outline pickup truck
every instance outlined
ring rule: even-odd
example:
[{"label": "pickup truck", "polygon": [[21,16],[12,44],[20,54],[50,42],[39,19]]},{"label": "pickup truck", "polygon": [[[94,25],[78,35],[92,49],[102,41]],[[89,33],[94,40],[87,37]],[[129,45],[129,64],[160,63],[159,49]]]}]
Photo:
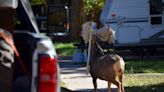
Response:
[{"label": "pickup truck", "polygon": [[[60,67],[59,69],[57,54],[54,46],[53,43],[49,37],[39,32],[39,29],[36,22],[35,17],[31,8],[31,6],[29,0],[0,0],[2,3],[0,4],[0,8],[3,7],[15,7],[16,15],[21,22],[25,24],[22,28],[15,29],[13,33],[14,43],[21,57],[15,57],[14,61],[13,86],[13,92],[60,92]],[[26,72],[22,70],[24,70],[22,67],[26,68]],[[22,63],[19,62],[19,58],[20,58]],[[10,21],[7,22],[10,23]],[[10,26],[9,23],[8,26]]]},{"label": "pickup truck", "polygon": [[[20,72],[16,69],[21,69],[21,66],[19,62],[15,60],[15,64],[16,68],[14,70],[14,81],[13,83],[17,85],[13,87],[16,87],[14,92],[22,92],[22,90],[29,90],[26,92],[60,92],[60,73],[58,63],[57,56],[54,46],[53,48],[53,44],[50,38],[47,37],[47,36],[29,32],[15,31],[14,34],[14,42],[21,56],[21,58],[23,61],[30,75],[30,80],[28,79],[26,74],[22,72]],[[20,86],[24,85],[26,86],[22,87],[26,89],[20,89],[19,85],[20,84],[21,84]]]}]

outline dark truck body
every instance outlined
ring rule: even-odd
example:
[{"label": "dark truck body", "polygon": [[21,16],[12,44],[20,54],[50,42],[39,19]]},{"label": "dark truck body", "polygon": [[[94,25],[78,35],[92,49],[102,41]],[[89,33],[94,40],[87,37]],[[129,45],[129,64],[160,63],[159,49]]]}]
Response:
[{"label": "dark truck body", "polygon": [[[25,81],[25,79],[21,80],[24,81],[25,87],[24,87],[20,90],[29,90],[26,92],[38,92],[38,88],[40,77],[39,71],[40,65],[40,59],[41,55],[50,56],[48,57],[52,56],[56,58],[57,58],[57,56],[54,48],[46,48],[48,47],[44,46],[44,42],[42,45],[38,46],[42,41],[51,42],[49,43],[53,42],[47,36],[39,34],[29,32],[15,31],[14,34],[14,40],[16,47],[17,47],[21,57],[20,57],[24,63],[27,69],[31,76],[29,81]],[[17,82],[17,80],[22,79],[22,77],[26,76],[27,79],[27,75],[22,71],[18,71],[17,69],[22,69],[21,65],[17,59],[17,56],[15,59],[15,64],[16,68],[14,68],[14,81],[13,83]],[[56,78],[56,85],[53,86],[57,88],[55,92],[60,92],[60,79],[59,74],[60,76],[59,69],[58,65],[56,66],[57,70],[55,80]],[[16,90],[18,89],[17,88],[13,88],[17,91],[14,92],[20,92]],[[53,44],[48,44],[51,45]],[[47,50],[42,50],[45,49]],[[20,84],[15,84],[18,85]]]},{"label": "dark truck body", "polygon": [[[31,6],[29,0],[0,0],[0,8],[1,12],[3,10],[2,15],[1,17],[1,13],[0,16],[3,20],[2,19],[3,22],[0,22],[2,26],[0,26],[1,27],[13,33],[14,43],[21,57],[15,56],[13,67],[14,68],[13,75],[13,81],[12,83],[13,87],[12,92],[60,92],[60,79],[59,75],[60,75],[57,56],[56,51],[52,42],[50,38],[45,35],[40,33],[36,21],[35,17],[31,8]],[[17,26],[16,24],[15,29],[14,31],[13,26],[16,21],[15,22],[13,21],[14,17],[15,14],[17,17],[17,21],[21,21],[20,22],[21,25]],[[4,16],[5,14],[8,15],[8,14],[11,16]],[[26,71],[22,68],[24,67],[27,71]],[[10,18],[12,19],[7,19]],[[4,26],[3,23],[4,22]]]}]

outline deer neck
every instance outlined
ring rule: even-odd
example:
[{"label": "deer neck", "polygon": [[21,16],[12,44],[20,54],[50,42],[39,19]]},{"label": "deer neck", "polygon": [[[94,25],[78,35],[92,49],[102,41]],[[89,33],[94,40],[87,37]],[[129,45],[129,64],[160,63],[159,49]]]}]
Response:
[{"label": "deer neck", "polygon": [[91,48],[90,57],[90,62],[91,64],[97,61],[95,60],[103,55],[103,54],[101,50],[100,49],[97,44],[91,44]]}]

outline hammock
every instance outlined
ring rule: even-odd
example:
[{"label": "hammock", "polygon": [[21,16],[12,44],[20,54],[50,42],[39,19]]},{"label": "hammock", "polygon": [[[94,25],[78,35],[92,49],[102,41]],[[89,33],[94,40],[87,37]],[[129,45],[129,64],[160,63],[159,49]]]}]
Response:
[{"label": "hammock", "polygon": [[92,25],[92,22],[87,22],[83,24],[82,27],[81,36],[85,42],[86,43],[90,42],[89,41],[90,34],[92,29],[93,31],[93,35],[94,34],[102,41],[110,43],[108,44],[114,43],[115,33],[115,32],[111,27],[110,29],[108,25],[107,27],[107,25],[99,29],[95,30],[93,30]]}]

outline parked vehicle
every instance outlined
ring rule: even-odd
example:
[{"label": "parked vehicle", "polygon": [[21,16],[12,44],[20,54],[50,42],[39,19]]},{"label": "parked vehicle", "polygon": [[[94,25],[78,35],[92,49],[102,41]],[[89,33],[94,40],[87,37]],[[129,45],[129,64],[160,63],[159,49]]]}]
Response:
[{"label": "parked vehicle", "polygon": [[39,24],[40,24],[39,26],[41,30],[41,32],[43,32],[47,34],[53,41],[63,41],[60,39],[66,38],[68,37],[70,29],[69,16],[69,7],[66,5],[55,5],[53,4],[49,5],[48,3],[47,8],[47,16],[38,16],[36,17]]},{"label": "parked vehicle", "polygon": [[[25,66],[29,73],[29,75],[27,75],[21,71],[20,73],[17,69],[22,69],[21,64],[17,61],[15,59],[15,64],[16,68],[14,70],[14,84],[18,80],[22,81],[22,77],[31,75],[30,76],[30,80],[29,82],[31,84],[25,84],[29,86],[28,89],[29,91],[27,92],[60,92],[60,73],[58,64],[57,60],[58,61],[56,52],[52,42],[51,39],[44,35],[34,33],[21,30],[22,31],[15,31],[14,34],[14,41],[17,48],[21,56],[21,58],[24,62]],[[26,82],[23,83],[28,83],[28,81]],[[28,88],[26,87],[25,87],[26,89]],[[20,84],[15,84],[18,85]]]},{"label": "parked vehicle", "polygon": [[48,8],[47,14],[48,12],[47,21],[47,27],[49,35],[56,36],[61,36],[68,35],[69,29],[70,31],[69,26],[69,10],[68,6],[60,5],[49,5],[47,6]]},{"label": "parked vehicle", "polygon": [[20,57],[15,57],[14,64],[13,84],[13,91],[16,92],[60,92],[60,67],[59,69],[57,54],[53,44],[50,38],[45,35],[40,33],[38,27],[36,23],[35,17],[31,8],[31,6],[29,0],[2,0],[4,1],[6,5],[11,5],[18,2],[18,6],[15,13],[16,13],[18,25],[16,23],[16,28],[13,33],[14,43],[20,55]]},{"label": "parked vehicle", "polygon": [[119,49],[130,49],[134,48],[135,49],[139,47],[142,48],[154,48],[163,47],[164,45],[164,0],[106,0],[106,1],[105,5],[101,14],[100,21],[101,19],[102,24],[106,24],[111,26],[110,27],[114,29],[116,34],[114,35],[116,36],[115,41],[115,47]]}]

